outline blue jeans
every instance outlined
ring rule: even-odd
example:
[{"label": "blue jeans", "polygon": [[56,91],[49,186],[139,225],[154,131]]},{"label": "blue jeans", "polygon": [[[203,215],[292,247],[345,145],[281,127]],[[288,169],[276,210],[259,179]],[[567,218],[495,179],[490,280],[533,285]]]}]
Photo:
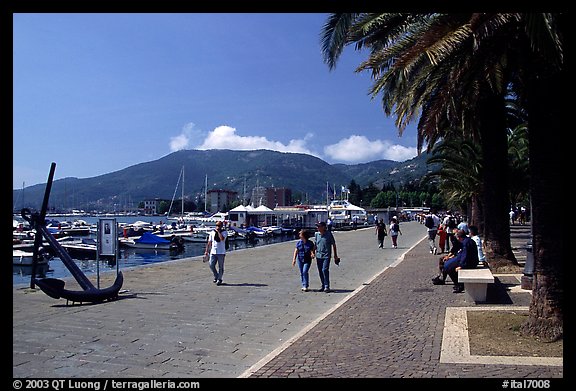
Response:
[{"label": "blue jeans", "polygon": [[457,279],[458,274],[456,270],[455,270],[459,265],[459,263],[456,257],[455,257],[448,259],[445,263],[443,269],[443,276],[444,280],[448,274],[454,283],[455,284],[459,283],[458,282],[458,277]]},{"label": "blue jeans", "polygon": [[428,239],[430,251],[433,251],[436,247],[435,243],[435,239],[437,232],[437,230],[435,229],[433,230],[429,230],[428,233]]},{"label": "blue jeans", "polygon": [[303,262],[298,259],[297,261],[300,272],[301,278],[301,283],[303,288],[308,288],[309,286],[309,271],[311,264],[311,262]]},{"label": "blue jeans", "polygon": [[317,258],[317,265],[322,286],[323,289],[329,289],[330,287],[329,274],[330,258]]},{"label": "blue jeans", "polygon": [[[210,254],[209,266],[214,275],[214,279],[219,280],[221,281],[223,276],[224,270],[224,266],[225,254]],[[218,272],[216,269],[216,263],[218,263]]]}]

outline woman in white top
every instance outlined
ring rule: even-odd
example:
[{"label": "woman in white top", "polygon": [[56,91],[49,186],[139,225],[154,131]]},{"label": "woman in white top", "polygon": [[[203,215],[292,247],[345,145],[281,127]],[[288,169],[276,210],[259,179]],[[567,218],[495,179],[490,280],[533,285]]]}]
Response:
[{"label": "woman in white top", "polygon": [[469,226],[468,229],[469,227],[470,238],[476,243],[478,252],[478,256],[479,262],[484,264],[485,266],[486,264],[486,259],[483,250],[481,238],[478,235],[478,228],[475,226]]},{"label": "woman in white top", "polygon": [[390,228],[389,230],[392,241],[392,248],[396,249],[397,247],[397,238],[399,234],[402,235],[398,221],[396,217],[393,217],[391,221]]}]

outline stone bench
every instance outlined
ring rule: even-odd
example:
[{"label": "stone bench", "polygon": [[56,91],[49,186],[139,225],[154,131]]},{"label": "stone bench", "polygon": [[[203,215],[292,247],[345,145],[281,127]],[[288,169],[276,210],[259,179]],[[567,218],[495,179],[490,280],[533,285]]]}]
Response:
[{"label": "stone bench", "polygon": [[494,277],[489,268],[478,268],[474,269],[462,269],[458,270],[458,282],[464,284],[465,291],[468,297],[476,303],[486,301],[487,287],[488,284],[494,283]]}]

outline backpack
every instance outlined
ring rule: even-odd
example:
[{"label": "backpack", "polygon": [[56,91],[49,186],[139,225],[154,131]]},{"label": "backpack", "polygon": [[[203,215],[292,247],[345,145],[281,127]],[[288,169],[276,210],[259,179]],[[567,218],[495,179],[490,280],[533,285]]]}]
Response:
[{"label": "backpack", "polygon": [[453,229],[456,228],[456,221],[454,217],[449,217],[448,223],[448,227],[449,229]]},{"label": "backpack", "polygon": [[393,227],[393,231],[398,232],[400,228],[399,229],[399,225],[398,223],[394,223]]},{"label": "backpack", "polygon": [[433,228],[434,226],[434,221],[431,215],[427,216],[425,220],[425,224],[424,225],[428,228]]}]

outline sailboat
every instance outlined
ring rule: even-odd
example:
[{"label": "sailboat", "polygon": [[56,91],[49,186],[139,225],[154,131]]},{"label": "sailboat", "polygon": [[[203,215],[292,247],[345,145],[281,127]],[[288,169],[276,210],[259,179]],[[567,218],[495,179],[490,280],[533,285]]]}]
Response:
[{"label": "sailboat", "polygon": [[174,201],[178,187],[180,183],[181,178],[182,179],[181,208],[181,216],[184,216],[184,166],[182,166],[174,192],[169,209],[167,213],[168,218],[169,217],[171,212]]}]

